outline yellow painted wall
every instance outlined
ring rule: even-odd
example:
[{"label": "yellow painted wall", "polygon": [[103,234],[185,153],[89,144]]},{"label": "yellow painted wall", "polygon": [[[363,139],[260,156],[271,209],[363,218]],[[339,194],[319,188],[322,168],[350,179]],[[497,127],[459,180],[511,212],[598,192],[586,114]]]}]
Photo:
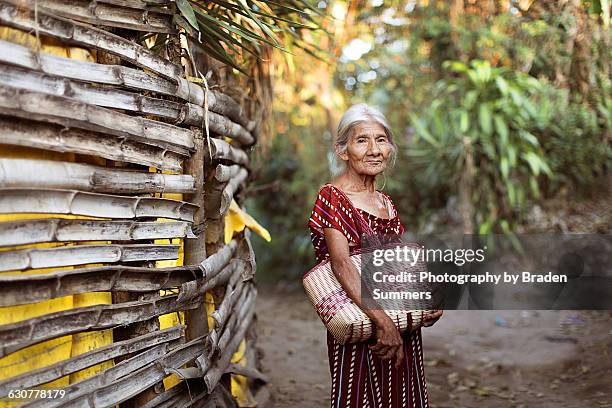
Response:
[{"label": "yellow painted wall", "polygon": [[[99,347],[112,343],[112,330],[65,336],[34,345],[0,359],[0,380],[8,378],[50,365]],[[0,308],[0,324],[9,324],[42,315],[90,305],[111,303],[111,293],[86,293],[30,304]],[[70,153],[61,153],[31,148],[0,145],[0,158],[20,158],[77,162],[77,155]],[[93,57],[89,50],[78,47],[68,47],[53,39],[41,37],[40,52],[87,61],[94,61]],[[60,388],[81,380],[112,366],[112,360],[45,384],[45,388]],[[28,46],[35,50],[37,37],[22,31],[6,27],[0,27],[0,39]],[[68,215],[33,214],[0,214],[0,222],[28,219],[53,218],[92,219],[89,217],[80,217]],[[40,244],[1,248],[2,251],[30,248],[46,248],[67,245],[76,245],[73,243],[46,243]],[[40,274],[62,269],[69,269],[73,267],[62,267],[36,270],[3,272],[3,274]],[[0,408],[15,406],[16,404],[0,400]]]}]

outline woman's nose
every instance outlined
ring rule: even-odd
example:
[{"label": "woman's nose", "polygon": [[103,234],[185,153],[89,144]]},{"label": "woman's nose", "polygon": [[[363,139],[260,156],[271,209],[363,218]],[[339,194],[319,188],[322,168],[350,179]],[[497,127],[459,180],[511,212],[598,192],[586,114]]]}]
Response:
[{"label": "woman's nose", "polygon": [[375,141],[370,141],[369,146],[370,155],[371,154],[376,155],[380,154],[381,150],[379,144]]}]

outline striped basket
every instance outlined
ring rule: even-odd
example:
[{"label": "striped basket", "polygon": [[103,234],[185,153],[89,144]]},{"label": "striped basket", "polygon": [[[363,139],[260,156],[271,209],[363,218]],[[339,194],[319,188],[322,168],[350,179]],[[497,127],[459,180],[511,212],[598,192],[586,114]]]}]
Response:
[{"label": "striped basket", "polygon": [[[328,260],[320,263],[305,273],[303,280],[303,285],[309,299],[323,323],[337,341],[342,344],[365,341],[371,338],[373,333],[373,324],[370,318],[350,299],[332,271],[331,262]],[[421,327],[424,314],[430,310],[385,310],[401,333]],[[350,259],[356,267],[357,271],[361,272],[361,252],[350,256]],[[418,262],[411,268],[411,272],[419,272],[423,270],[427,271],[425,262]]]}]

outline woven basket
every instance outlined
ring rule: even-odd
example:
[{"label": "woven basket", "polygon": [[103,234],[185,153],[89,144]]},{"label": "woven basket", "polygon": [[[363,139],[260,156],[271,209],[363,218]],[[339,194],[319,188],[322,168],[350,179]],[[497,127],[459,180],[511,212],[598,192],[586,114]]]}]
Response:
[{"label": "woven basket", "polygon": [[[344,344],[365,341],[371,338],[374,331],[373,322],[348,296],[346,292],[337,279],[332,270],[330,261],[326,260],[309,270],[303,277],[303,286],[310,301],[323,323],[338,343]],[[425,309],[399,310],[385,309],[385,313],[390,317],[401,333],[412,330],[422,326],[424,314],[430,311]],[[425,262],[417,262],[413,267],[408,264],[404,265],[411,272],[416,273],[427,270]],[[361,251],[349,257],[357,270],[361,273]],[[414,284],[410,288],[416,291],[430,290],[422,284]],[[419,301],[411,301],[411,304],[419,305]]]}]

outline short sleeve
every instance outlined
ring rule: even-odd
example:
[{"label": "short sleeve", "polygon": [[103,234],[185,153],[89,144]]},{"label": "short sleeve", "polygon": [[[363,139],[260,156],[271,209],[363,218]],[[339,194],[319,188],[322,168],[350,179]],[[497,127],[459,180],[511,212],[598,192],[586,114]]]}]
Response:
[{"label": "short sleeve", "polygon": [[309,221],[309,225],[310,229],[323,236],[324,235],[323,228],[333,228],[342,232],[349,242],[359,242],[359,234],[357,230],[350,205],[346,203],[344,199],[333,185],[328,184],[324,186],[319,190]]}]

